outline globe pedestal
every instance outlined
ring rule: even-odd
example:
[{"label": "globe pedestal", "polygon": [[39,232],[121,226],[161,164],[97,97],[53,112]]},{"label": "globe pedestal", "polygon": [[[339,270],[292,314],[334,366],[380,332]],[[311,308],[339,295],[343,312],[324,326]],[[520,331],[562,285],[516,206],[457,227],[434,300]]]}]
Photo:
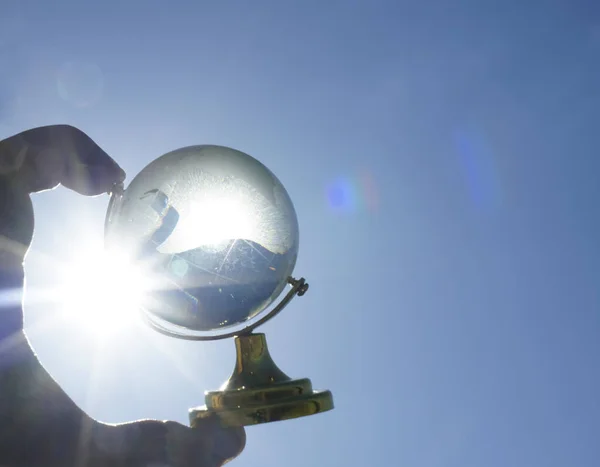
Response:
[{"label": "globe pedestal", "polygon": [[333,399],[330,391],[314,391],[310,379],[292,379],[279,369],[271,357],[268,349],[265,335],[260,333],[235,336],[236,354],[236,363],[234,372],[227,382],[217,391],[209,391],[205,393],[205,405],[189,410],[190,423],[192,427],[202,419],[216,415],[224,426],[245,426],[291,419],[315,414],[333,409]]}]

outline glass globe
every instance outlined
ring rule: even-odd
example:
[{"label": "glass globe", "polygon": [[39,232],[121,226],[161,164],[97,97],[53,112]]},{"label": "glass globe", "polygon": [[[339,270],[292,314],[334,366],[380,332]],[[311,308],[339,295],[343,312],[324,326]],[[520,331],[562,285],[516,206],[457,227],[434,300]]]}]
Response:
[{"label": "glass globe", "polygon": [[227,147],[205,145],[182,148],[168,153],[150,163],[133,180],[121,196],[114,197],[107,214],[106,235],[108,248],[118,248],[150,281],[142,306],[148,318],[163,327],[178,334],[226,330],[247,322],[261,313],[280,295],[292,273],[297,258],[299,237],[297,217],[291,200],[282,184],[270,170],[249,155]]}]

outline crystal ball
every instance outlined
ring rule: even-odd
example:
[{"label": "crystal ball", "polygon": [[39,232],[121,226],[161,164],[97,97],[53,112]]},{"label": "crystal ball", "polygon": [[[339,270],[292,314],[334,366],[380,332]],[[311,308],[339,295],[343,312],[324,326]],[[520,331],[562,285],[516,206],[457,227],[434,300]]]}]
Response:
[{"label": "crystal ball", "polygon": [[259,161],[245,153],[224,146],[203,145],[182,148],[163,155],[146,166],[131,182],[121,195],[114,198],[107,214],[106,232],[107,246],[120,249],[151,280],[143,299],[142,307],[148,318],[176,333],[213,332],[242,325],[262,313],[283,291],[296,263],[299,241],[298,223],[293,204],[286,190],[274,174]]}]

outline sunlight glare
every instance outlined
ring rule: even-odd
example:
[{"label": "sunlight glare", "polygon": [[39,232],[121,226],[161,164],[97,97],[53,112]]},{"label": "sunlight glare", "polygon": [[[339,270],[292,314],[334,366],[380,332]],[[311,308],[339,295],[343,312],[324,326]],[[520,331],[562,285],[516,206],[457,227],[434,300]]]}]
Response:
[{"label": "sunlight glare", "polygon": [[61,282],[59,301],[60,310],[76,331],[81,331],[96,337],[111,335],[129,328],[138,319],[143,296],[147,288],[140,270],[129,263],[125,255],[114,252],[109,253],[103,249],[85,251],[67,264]]},{"label": "sunlight glare", "polygon": [[227,246],[231,240],[242,239],[253,239],[257,238],[256,229],[256,220],[251,216],[253,212],[248,205],[231,196],[218,196],[206,196],[202,199],[193,203],[189,210],[189,214],[181,218],[177,229],[172,238],[168,240],[163,247],[159,247],[159,251],[168,251],[172,250],[181,251],[189,250],[199,247],[207,250],[218,251]]}]

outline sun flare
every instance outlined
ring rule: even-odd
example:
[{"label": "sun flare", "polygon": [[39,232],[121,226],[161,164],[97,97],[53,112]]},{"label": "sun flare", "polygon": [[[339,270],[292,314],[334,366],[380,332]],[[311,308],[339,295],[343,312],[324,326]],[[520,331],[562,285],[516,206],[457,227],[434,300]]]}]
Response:
[{"label": "sun flare", "polygon": [[129,263],[124,255],[100,249],[83,251],[74,259],[65,264],[59,287],[59,304],[61,311],[74,327],[74,329],[98,337],[112,335],[127,328],[138,319],[144,293],[148,288],[141,271]]}]

